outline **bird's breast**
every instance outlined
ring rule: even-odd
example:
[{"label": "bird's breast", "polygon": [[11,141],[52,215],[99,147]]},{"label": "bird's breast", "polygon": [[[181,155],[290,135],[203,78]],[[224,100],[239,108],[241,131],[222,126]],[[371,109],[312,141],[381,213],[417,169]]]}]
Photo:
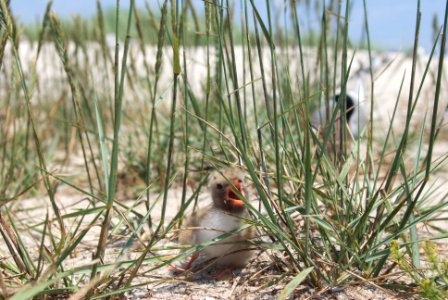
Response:
[{"label": "bird's breast", "polygon": [[198,242],[202,243],[219,236],[225,233],[238,229],[241,225],[240,219],[232,215],[221,212],[211,212],[204,216],[200,223],[200,227],[204,229],[199,230]]}]

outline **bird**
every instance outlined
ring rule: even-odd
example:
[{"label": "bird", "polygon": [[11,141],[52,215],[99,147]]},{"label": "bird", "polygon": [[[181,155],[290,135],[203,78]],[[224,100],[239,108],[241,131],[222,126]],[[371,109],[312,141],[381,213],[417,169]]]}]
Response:
[{"label": "bird", "polygon": [[[344,95],[338,93],[329,99],[328,103],[325,103],[323,97],[318,110],[314,111],[311,115],[310,119],[311,127],[316,130],[320,141],[323,142],[328,130],[333,130],[327,141],[326,146],[321,153],[326,153],[333,162],[341,162],[345,161],[346,150],[351,148],[352,141],[358,141],[366,125],[365,99],[361,76],[358,75],[357,86],[357,91],[348,90]],[[340,106],[338,104],[345,105],[345,120],[341,120]],[[329,123],[335,110],[337,110],[336,117],[332,128],[329,128]],[[345,103],[340,102],[345,100]]]},{"label": "bird", "polygon": [[[366,125],[366,114],[364,106],[364,95],[361,88],[358,93],[352,91],[348,91],[345,96],[346,112],[346,121],[351,135],[356,141]],[[328,105],[329,111],[327,114],[327,105],[321,101],[320,109],[313,112],[311,116],[311,123],[314,128],[321,129],[326,127],[327,120],[330,120],[333,112],[339,102],[342,98],[342,95],[338,93],[334,97],[330,99]],[[336,119],[335,125],[340,122]]]},{"label": "bird", "polygon": [[[208,183],[209,197],[210,203],[205,207],[194,212],[191,216],[187,218],[180,232],[178,242],[183,245],[195,245],[202,244],[216,238],[222,234],[232,232],[241,228],[250,217],[247,207],[244,200],[249,198],[249,193],[247,187],[247,182],[243,172],[236,168],[228,168],[218,171],[214,171],[211,175]],[[188,263],[184,267],[177,270],[182,272],[191,268],[194,261],[200,256],[206,259],[216,259],[215,263],[223,269],[222,275],[233,269],[244,267],[253,255],[255,250],[251,248],[250,240],[254,238],[255,232],[254,227],[248,227],[204,248],[199,252],[193,255]]]}]

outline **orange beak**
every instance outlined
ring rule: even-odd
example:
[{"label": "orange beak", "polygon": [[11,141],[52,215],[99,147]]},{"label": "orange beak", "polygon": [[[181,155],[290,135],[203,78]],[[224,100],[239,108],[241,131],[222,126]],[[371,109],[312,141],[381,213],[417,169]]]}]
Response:
[{"label": "orange beak", "polygon": [[[233,208],[239,208],[244,206],[244,202],[240,199],[239,195],[234,190],[233,186],[229,186],[227,189],[226,194],[226,198],[225,203],[229,206]],[[244,192],[242,188],[240,182],[236,181],[232,183],[238,191],[239,194],[244,196]]]}]

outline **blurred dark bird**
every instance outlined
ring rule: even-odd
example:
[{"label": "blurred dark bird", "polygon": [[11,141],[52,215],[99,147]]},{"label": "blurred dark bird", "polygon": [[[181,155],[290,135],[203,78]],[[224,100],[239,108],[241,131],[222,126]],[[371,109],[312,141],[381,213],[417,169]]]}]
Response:
[{"label": "blurred dark bird", "polygon": [[[326,129],[335,109],[340,109],[337,106],[341,100],[345,100],[346,109],[345,114],[348,131],[351,134],[348,137],[352,136],[356,141],[365,127],[367,122],[366,117],[364,93],[361,87],[357,93],[351,91],[347,92],[344,98],[339,94],[336,94],[335,97],[329,100],[328,107],[322,99],[321,101],[319,109],[313,112],[311,116],[311,123],[314,128],[321,131]],[[340,131],[336,129],[340,123],[340,114],[338,111],[335,123],[335,131],[337,136]]]}]

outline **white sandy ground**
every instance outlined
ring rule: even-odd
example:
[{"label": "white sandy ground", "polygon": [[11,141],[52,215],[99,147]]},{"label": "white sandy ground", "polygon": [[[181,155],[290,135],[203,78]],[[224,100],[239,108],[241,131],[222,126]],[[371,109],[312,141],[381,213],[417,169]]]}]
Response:
[{"label": "white sandy ground", "polygon": [[[287,277],[277,285],[264,288],[263,283],[279,275],[273,270],[268,269],[257,275],[264,265],[268,267],[270,260],[266,252],[258,256],[244,269],[229,281],[215,281],[206,274],[192,281],[188,281],[173,277],[167,268],[139,276],[138,282],[153,281],[126,294],[131,299],[275,299],[288,280]],[[405,109],[409,93],[408,89],[412,63],[409,56],[398,52],[393,53],[374,53],[374,68],[375,88],[373,112],[374,122],[380,125],[376,128],[386,128],[393,110],[399,87],[404,75],[404,88],[400,97],[400,106],[397,119],[393,125],[398,137],[404,121]],[[396,299],[406,297],[397,295],[366,283],[355,286],[336,287],[324,294],[316,294],[316,291],[304,286],[299,287],[296,296],[302,300],[314,295],[314,299]],[[55,54],[53,45],[45,45],[37,64],[39,79],[40,93],[49,95],[67,84],[62,68]],[[22,199],[15,205],[15,219],[24,222],[23,226],[37,223],[44,220],[46,212],[52,211],[46,198]],[[203,57],[207,57],[205,48],[187,49],[187,69],[191,70],[188,75],[193,91],[201,95],[207,70]],[[99,225],[91,229],[74,256],[67,260],[66,266],[71,267],[86,264],[90,261],[98,240]],[[87,206],[85,196],[65,185],[61,184],[56,195],[58,203],[65,214]],[[426,110],[431,111],[434,97],[434,76],[437,65],[435,61],[431,66],[429,76],[421,92],[421,100],[418,106],[416,115],[411,122],[420,123]],[[165,105],[170,97],[169,88],[172,82],[170,68],[170,49],[166,47],[158,105]],[[175,188],[170,191],[168,198],[167,220],[171,219],[179,208],[180,190]],[[20,54],[24,63],[25,74],[30,71],[30,64],[33,60],[34,46],[24,41],[20,48]],[[116,254],[126,237],[116,232],[108,246],[109,262]],[[443,129],[442,138],[435,147],[435,157],[442,157],[448,153],[447,129]],[[277,50],[279,65],[286,66],[282,57],[290,56],[289,61],[297,61],[298,50],[294,48]],[[352,69],[357,70],[368,67],[368,56],[366,51],[357,51]],[[439,112],[443,113],[448,102],[447,76],[444,76]],[[23,232],[22,238],[27,247],[37,250],[39,239],[34,238],[27,232]],[[431,182],[442,183],[448,180],[447,168],[445,167],[431,178]],[[362,78],[367,97],[366,105],[371,111],[369,78],[364,71]],[[105,76],[100,61],[94,71],[96,80],[102,84],[113,79],[104,80]],[[149,101],[137,91],[126,93],[127,101]],[[307,55],[306,68],[311,69],[316,59],[312,49],[305,49]],[[60,172],[70,174],[70,170],[82,170],[82,164],[73,157],[73,164]],[[420,82],[427,55],[423,55],[417,69],[417,83]],[[148,61],[151,66],[155,63],[155,48],[147,46]],[[244,79],[242,68],[238,70],[241,85],[250,81],[247,66]],[[236,47],[237,66],[243,66],[241,48]],[[270,55],[268,49],[264,49],[264,64],[268,72]],[[431,201],[445,201],[445,190],[441,190]],[[88,45],[89,56],[91,60],[99,49],[94,45]],[[299,64],[289,63],[290,74],[299,73]],[[154,208],[153,221],[158,222],[160,208],[160,204]],[[126,258],[137,258],[140,252],[137,247],[132,253],[127,254]],[[143,57],[136,54],[135,64],[141,67]],[[4,244],[0,242],[0,251],[3,255],[8,252]],[[141,204],[135,209],[145,214],[145,206]],[[130,52],[138,52],[138,45],[132,45]],[[142,67],[136,70],[144,76],[145,72]],[[261,80],[254,83],[261,91]],[[260,71],[256,67],[256,79],[260,78]],[[9,72],[0,76],[0,88],[3,76],[10,76]],[[127,205],[133,205],[135,200],[123,202]],[[351,81],[348,85],[354,90],[355,82]],[[11,62],[11,56],[6,56],[6,64]],[[161,241],[164,246],[174,242],[169,241]],[[66,219],[66,224],[69,229],[72,221]],[[86,227],[90,218],[86,218],[83,223]],[[206,199],[207,195],[202,195],[200,199]],[[141,269],[150,269],[149,265]]]}]

